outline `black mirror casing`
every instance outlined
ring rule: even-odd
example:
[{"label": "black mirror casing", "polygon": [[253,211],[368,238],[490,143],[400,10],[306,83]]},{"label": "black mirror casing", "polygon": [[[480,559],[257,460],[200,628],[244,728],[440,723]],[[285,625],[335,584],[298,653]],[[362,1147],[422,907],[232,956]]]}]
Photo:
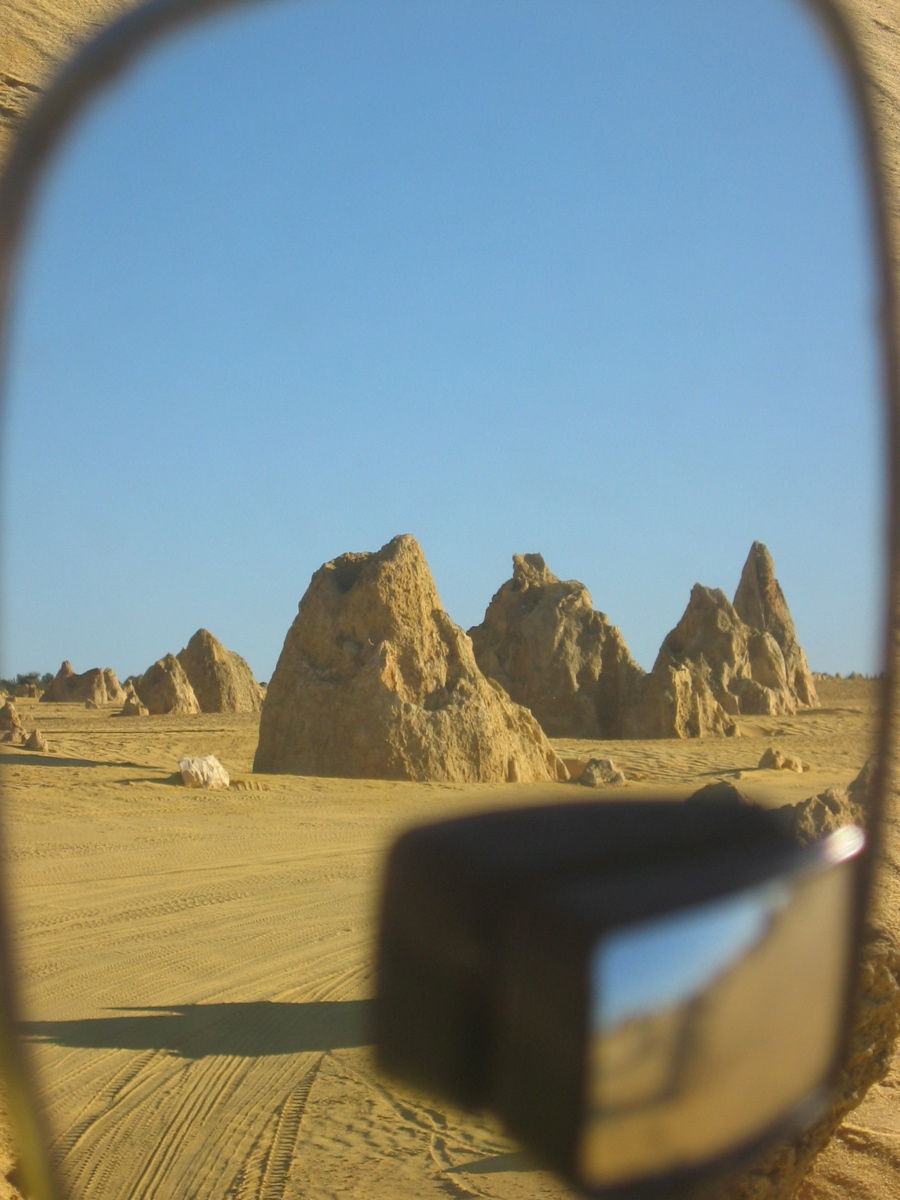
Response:
[{"label": "black mirror casing", "polygon": [[[465,1107],[495,1110],[512,1134],[550,1166],[584,1190],[592,1190],[579,1161],[585,1120],[592,997],[589,960],[605,936],[661,915],[675,914],[807,871],[821,851],[798,846],[773,814],[752,806],[660,801],[567,804],[502,811],[447,821],[409,831],[393,847],[386,870],[378,958],[376,1033],[378,1062],[387,1071]],[[759,1147],[768,1137],[795,1128],[817,1114],[827,1092],[827,1078],[819,1089],[716,1162],[652,1178],[652,1187],[686,1185]],[[844,963],[839,1012],[846,1014],[852,972],[849,952]],[[839,1061],[841,1020],[828,1057],[827,1077],[833,1074]],[[630,1196],[651,1180],[595,1189]],[[846,913],[846,947],[850,947],[857,914],[852,900]]]}]

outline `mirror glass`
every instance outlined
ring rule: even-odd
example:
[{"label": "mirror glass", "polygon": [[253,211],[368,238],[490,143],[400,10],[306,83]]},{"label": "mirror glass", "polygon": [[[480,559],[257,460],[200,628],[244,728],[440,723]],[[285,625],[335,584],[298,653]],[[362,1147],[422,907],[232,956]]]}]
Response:
[{"label": "mirror glass", "polygon": [[[418,538],[449,616],[466,630],[481,620],[515,553],[540,552],[558,578],[581,580],[647,670],[698,581],[733,593],[752,541],[767,542],[813,670],[870,673],[877,668],[878,375],[871,256],[855,137],[839,74],[804,11],[788,0],[485,0],[312,0],[254,6],[157,49],[81,121],[43,190],[25,248],[5,398],[2,465],[3,675],[112,668],[123,682],[206,628],[268,681],[311,573],[345,551],[375,550],[402,532]],[[379,1079],[370,1060],[371,946],[382,851],[402,826],[449,812],[574,794],[570,785],[426,783],[253,774],[258,713],[217,711],[121,718],[121,704],[49,703],[27,695],[14,699],[26,729],[40,728],[46,751],[0,744],[6,845],[29,1043],[47,1107],[54,1155],[70,1197],[230,1197],[551,1197],[566,1193],[485,1119],[451,1111]],[[688,792],[726,773],[749,785],[769,743],[795,750],[813,771],[762,774],[782,803],[851,780],[866,758],[873,709],[863,680],[857,692],[823,693],[821,709],[743,721],[741,738],[607,743],[556,738],[561,758],[613,757],[632,787]],[[196,793],[173,781],[181,757],[213,754],[227,767],[230,789]]]},{"label": "mirror glass", "polygon": [[588,1116],[582,1142],[582,1161],[586,1181],[613,1186],[652,1172],[662,1174],[716,1157],[752,1139],[812,1093],[830,1070],[840,1029],[849,946],[853,872],[846,864],[812,874],[769,882],[702,905],[623,928],[602,941],[594,955],[591,974],[595,999],[593,1034],[589,1050]]}]

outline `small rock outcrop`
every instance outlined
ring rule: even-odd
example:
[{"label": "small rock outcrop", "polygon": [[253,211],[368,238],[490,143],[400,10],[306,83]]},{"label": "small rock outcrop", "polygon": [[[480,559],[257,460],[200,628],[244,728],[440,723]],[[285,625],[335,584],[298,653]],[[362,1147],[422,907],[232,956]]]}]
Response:
[{"label": "small rock outcrop", "polygon": [[178,659],[173,654],[168,654],[151,666],[135,683],[135,689],[139,698],[150,714],[200,714],[201,709],[190,683]]},{"label": "small rock outcrop", "polygon": [[762,543],[754,542],[732,605],[723,591],[696,584],[680,622],[665,638],[652,671],[634,689],[631,707],[621,722],[624,736],[634,738],[728,736],[738,732],[736,718],[743,715],[780,715],[818,704],[814,683],[783,595],[775,577],[771,555]]},{"label": "small rock outcrop", "polygon": [[124,717],[140,717],[149,715],[149,710],[141,701],[132,685],[127,691],[125,700],[120,715]]},{"label": "small rock outcrop", "polygon": [[721,779],[708,783],[687,798],[686,803],[691,804],[719,804],[752,805],[753,801],[743,792],[728,780]]},{"label": "small rock outcrop", "polygon": [[71,703],[85,704],[89,700],[99,707],[109,704],[119,704],[124,701],[125,693],[113,670],[109,668],[95,668],[80,674],[75,673],[70,662],[67,660],[62,663],[60,670],[40,698],[40,702]]},{"label": "small rock outcrop", "polygon": [[179,760],[179,768],[184,785],[192,788],[215,789],[228,788],[230,783],[229,775],[224,767],[214,755],[203,757],[190,757]]},{"label": "small rock outcrop", "polygon": [[802,760],[775,747],[770,746],[764,752],[758,764],[758,769],[787,770],[802,773],[805,768]]},{"label": "small rock outcrop", "polygon": [[207,630],[200,628],[176,656],[189,680],[201,709],[204,713],[229,712],[258,712],[262,704],[262,692],[248,663],[239,655],[229,650]]},{"label": "small rock outcrop", "polygon": [[796,838],[805,846],[848,824],[855,824],[864,829],[868,827],[872,788],[874,780],[876,760],[873,756],[868,760],[857,776],[846,789],[830,788],[819,794],[790,805],[786,805],[777,810],[778,816]]},{"label": "small rock outcrop", "polygon": [[37,752],[47,752],[48,746],[45,736],[39,729],[32,730],[24,744],[26,749]]},{"label": "small rock outcrop", "polygon": [[0,731],[10,731],[14,729],[22,728],[22,723],[17,709],[11,700],[7,699],[0,708]]},{"label": "small rock outcrop", "polygon": [[679,660],[669,653],[661,651],[651,672],[640,680],[634,692],[630,706],[623,716],[623,737],[636,739],[677,738],[697,738],[705,736],[739,736],[738,725],[713,695],[706,664]]},{"label": "small rock outcrop", "polygon": [[402,534],[375,553],[349,553],[325,564],[314,574],[286,638],[262,708],[254,771],[404,780],[479,781],[542,781],[567,779],[568,773],[530,711],[514,703],[500,685],[486,678],[478,668],[470,639],[443,609],[422,550],[413,537]]},{"label": "small rock outcrop", "polygon": [[797,639],[795,627],[782,590],[776,578],[771,554],[763,543],[755,540],[747,558],[734,599],[734,609],[749,628],[773,639],[781,652],[787,687],[799,706],[818,707],[818,699],[813,678],[804,653]]},{"label": "small rock outcrop", "polygon": [[645,672],[634,662],[618,627],[612,625],[605,614],[594,610],[589,590],[578,581],[561,581],[549,570],[540,554],[513,555],[513,576],[494,594],[481,624],[469,629],[478,666],[484,674],[496,680],[514,700],[530,709],[548,736],[616,738],[622,736],[622,719],[636,685]]},{"label": "small rock outcrop", "polygon": [[616,767],[612,759],[606,758],[590,758],[586,764],[582,772],[574,782],[587,787],[623,786],[627,782],[624,772]]}]

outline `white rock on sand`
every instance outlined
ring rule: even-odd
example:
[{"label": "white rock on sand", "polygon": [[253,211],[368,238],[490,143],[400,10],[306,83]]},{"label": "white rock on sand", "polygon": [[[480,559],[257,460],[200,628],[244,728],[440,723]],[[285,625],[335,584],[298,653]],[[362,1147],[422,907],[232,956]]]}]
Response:
[{"label": "white rock on sand", "polygon": [[217,789],[229,787],[230,781],[229,776],[224,767],[214,755],[203,757],[187,757],[179,760],[179,767],[184,785],[193,788]]}]

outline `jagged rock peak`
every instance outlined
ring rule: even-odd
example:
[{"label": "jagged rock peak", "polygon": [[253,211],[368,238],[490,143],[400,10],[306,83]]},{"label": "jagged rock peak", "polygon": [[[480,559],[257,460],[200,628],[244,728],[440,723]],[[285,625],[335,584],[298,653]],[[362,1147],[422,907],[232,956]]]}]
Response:
[{"label": "jagged rock peak", "polygon": [[155,663],[141,676],[134,681],[134,688],[141,702],[151,714],[196,714],[202,711],[185,672],[177,658],[169,653]]},{"label": "jagged rock peak", "polygon": [[112,668],[93,668],[81,674],[76,674],[70,662],[65,659],[57,674],[40,698],[42,702],[72,703],[85,704],[88,700],[99,707],[108,704],[118,704],[124,702],[125,692]]},{"label": "jagged rock peak", "polygon": [[547,567],[543,556],[537,552],[529,554],[513,554],[513,574],[512,583],[515,588],[524,589],[530,587],[558,583],[558,579]]},{"label": "jagged rock peak", "polygon": [[239,655],[229,650],[206,629],[201,628],[192,637],[186,646],[176,656],[187,676],[202,711],[206,713],[225,712],[257,712],[261,708],[262,692],[248,663]]},{"label": "jagged rock peak", "polygon": [[754,541],[743,568],[740,582],[734,596],[734,607],[745,623],[756,629],[772,633],[781,646],[786,635],[796,640],[795,628],[782,590],[775,575],[773,559],[767,547],[761,541]]},{"label": "jagged rock peak", "polygon": [[493,596],[482,623],[469,630],[478,664],[484,673],[498,682],[516,702],[530,708],[548,735],[576,737],[620,737],[622,717],[636,683],[645,674],[633,660],[619,629],[611,624],[605,614],[595,611],[588,588],[577,580],[561,581],[549,570],[540,554],[513,555],[513,574]]},{"label": "jagged rock peak", "polygon": [[515,781],[564,780],[568,774],[534,717],[479,671],[469,637],[445,613],[421,547],[411,535],[400,535],[375,552],[345,554],[323,565],[313,576],[287,637],[263,704],[254,771],[404,780]]},{"label": "jagged rock peak", "polygon": [[775,575],[774,563],[767,546],[755,540],[749,552],[734,599],[734,608],[743,621],[751,628],[770,635],[778,645],[784,658],[787,682],[799,705],[805,707],[817,707],[819,703],[812,674],[809,668],[805,654],[798,641],[795,626],[785,596]]}]

